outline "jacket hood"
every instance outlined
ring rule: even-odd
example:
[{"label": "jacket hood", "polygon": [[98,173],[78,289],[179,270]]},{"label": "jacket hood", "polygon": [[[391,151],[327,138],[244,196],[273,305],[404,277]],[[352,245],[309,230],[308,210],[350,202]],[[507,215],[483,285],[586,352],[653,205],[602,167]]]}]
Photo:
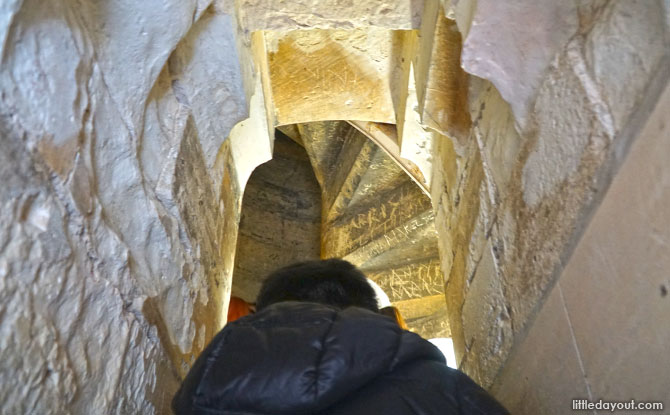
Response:
[{"label": "jacket hood", "polygon": [[404,364],[417,359],[438,361],[444,363],[444,357],[434,345],[415,334],[401,329],[390,319],[370,311],[354,307],[341,310],[318,304],[287,302],[273,305],[254,315],[248,316],[229,324],[213,340],[196,363],[175,399],[175,406],[186,398],[188,406],[207,410],[265,414],[294,414],[321,411],[380,376]]}]

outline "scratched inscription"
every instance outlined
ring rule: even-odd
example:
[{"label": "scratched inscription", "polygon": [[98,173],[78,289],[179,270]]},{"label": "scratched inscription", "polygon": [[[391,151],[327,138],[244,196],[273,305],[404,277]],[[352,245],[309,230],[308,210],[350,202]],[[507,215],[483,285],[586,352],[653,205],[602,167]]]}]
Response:
[{"label": "scratched inscription", "polygon": [[439,258],[433,258],[423,262],[415,263],[376,272],[368,273],[368,276],[376,282],[387,294],[392,302],[441,294],[443,293],[442,277]]},{"label": "scratched inscription", "polygon": [[419,228],[428,224],[424,213],[433,210],[430,201],[413,183],[409,184],[398,189],[385,200],[380,200],[376,204],[367,206],[362,210],[342,218],[328,225],[324,231],[324,247],[326,252],[339,256],[344,256],[378,239],[382,239],[386,246],[381,246],[381,250],[387,250],[389,246],[406,239]]},{"label": "scratched inscription", "polygon": [[272,93],[278,124],[289,124],[313,120],[334,119],[367,119],[382,122],[393,122],[395,118],[388,82],[389,77],[379,71],[379,66],[366,55],[352,52],[327,36],[323,37],[318,48],[305,49],[299,45],[301,33],[288,33],[278,41],[276,50],[268,53],[268,63]]}]

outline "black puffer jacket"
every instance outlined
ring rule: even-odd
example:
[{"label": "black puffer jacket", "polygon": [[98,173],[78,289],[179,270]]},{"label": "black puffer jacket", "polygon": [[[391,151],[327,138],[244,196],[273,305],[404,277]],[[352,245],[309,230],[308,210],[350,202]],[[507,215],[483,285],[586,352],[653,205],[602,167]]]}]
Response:
[{"label": "black puffer jacket", "polygon": [[382,414],[386,415],[405,414],[508,414],[505,410],[483,390],[461,372],[448,368],[440,351],[429,342],[414,334],[400,329],[391,319],[360,308],[336,309],[313,303],[286,302],[273,305],[254,315],[248,316],[227,325],[213,340],[197,360],[174,399],[173,408],[177,414],[234,414],[239,415],[276,414],[330,414],[335,415]]}]

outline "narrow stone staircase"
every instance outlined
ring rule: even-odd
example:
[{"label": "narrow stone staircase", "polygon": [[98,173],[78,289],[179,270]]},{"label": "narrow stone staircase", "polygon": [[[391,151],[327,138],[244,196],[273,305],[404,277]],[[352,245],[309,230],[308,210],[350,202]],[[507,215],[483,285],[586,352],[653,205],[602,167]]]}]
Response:
[{"label": "narrow stone staircase", "polygon": [[434,218],[430,199],[385,151],[344,120],[302,124],[279,129],[305,147],[322,193],[321,238],[321,254],[322,258],[341,257],[358,266],[387,293],[393,305],[399,308],[410,329],[427,338],[448,337],[449,333]]}]

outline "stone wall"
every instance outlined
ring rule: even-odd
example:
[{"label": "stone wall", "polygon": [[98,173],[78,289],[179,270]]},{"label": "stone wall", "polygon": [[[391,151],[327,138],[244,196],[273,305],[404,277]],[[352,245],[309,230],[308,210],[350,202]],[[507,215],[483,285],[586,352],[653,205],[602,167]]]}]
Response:
[{"label": "stone wall", "polygon": [[299,261],[316,260],[320,259],[321,220],[321,191],[305,149],[284,135],[278,133],[274,143],[273,159],[257,167],[251,176],[244,190],[234,267],[232,294],[252,303],[254,303],[264,277],[276,269]]},{"label": "stone wall", "polygon": [[[164,413],[180,377],[211,336],[222,326],[230,280],[236,222],[224,221],[235,212],[235,191],[221,193],[222,186],[232,190],[229,151],[218,151],[233,125],[247,117],[247,105],[236,51],[234,19],[203,1],[141,1],[100,2],[15,0],[0,6],[1,67],[0,72],[0,243],[0,375],[0,413]],[[221,174],[213,176],[218,153]]]},{"label": "stone wall", "polygon": [[664,401],[666,414],[669,405],[670,363],[666,354],[670,336],[667,319],[670,315],[669,278],[670,254],[668,248],[670,241],[670,172],[666,159],[670,151],[670,132],[667,115],[670,110],[670,87],[666,87],[659,103],[640,134],[572,255],[525,338],[515,349],[492,387],[493,393],[515,414],[563,414],[569,411],[573,399],[617,401]]},{"label": "stone wall", "polygon": [[[179,380],[208,340],[223,324],[231,282],[243,189],[254,167],[271,157],[275,113],[266,83],[264,47],[250,32],[265,29],[290,30],[309,24],[328,29],[351,29],[350,16],[364,16],[354,26],[411,29],[420,21],[421,3],[410,1],[392,3],[381,0],[359,5],[317,2],[280,12],[260,1],[164,0],[105,2],[11,0],[0,5],[0,126],[2,130],[0,176],[5,184],[0,190],[0,361],[0,383],[18,385],[0,391],[1,413],[164,413]],[[286,17],[314,7],[326,8],[330,14],[299,23]]]},{"label": "stone wall", "polygon": [[[552,289],[616,172],[668,80],[668,1],[589,0],[584,2],[467,0],[336,2],[161,0],[105,2],[10,0],[0,5],[0,179],[0,383],[15,385],[0,391],[2,413],[163,413],[178,380],[224,319],[235,256],[242,191],[254,167],[270,158],[275,123],[351,118],[397,123],[392,142],[403,156],[415,161],[431,185],[451,329],[461,369],[514,405],[514,393],[501,389],[504,378],[527,370],[519,351],[534,350],[532,321],[546,322],[543,304],[551,310],[561,305]],[[571,326],[580,353],[597,355],[597,344],[583,341],[579,330],[589,331],[588,322]],[[321,87],[296,82],[286,70],[313,72]],[[592,371],[605,380],[604,364],[586,359],[581,375]],[[574,295],[561,299],[568,314],[580,312]],[[656,309],[645,309],[625,324],[656,316]],[[309,68],[287,64],[307,55],[313,50]],[[305,100],[304,111],[290,111],[295,100]],[[343,72],[314,71],[319,67],[347,67]],[[597,379],[590,393],[612,386]],[[653,188],[639,198],[659,195]]]},{"label": "stone wall", "polygon": [[[459,21],[459,11],[451,10],[464,36],[462,58],[463,68],[474,75],[469,76],[468,104],[472,125],[466,137],[450,134],[451,139],[435,134],[434,155],[433,202],[437,212],[436,223],[440,236],[443,267],[452,334],[460,368],[486,387],[490,386],[511,352],[525,336],[529,324],[562,270],[622,160],[668,80],[668,12],[663,1],[626,2],[612,1],[569,3],[541,2],[519,8],[493,1],[477,1],[469,22]],[[524,25],[523,19],[554,22],[546,25]],[[560,30],[552,29],[554,23],[564,20]]]}]

